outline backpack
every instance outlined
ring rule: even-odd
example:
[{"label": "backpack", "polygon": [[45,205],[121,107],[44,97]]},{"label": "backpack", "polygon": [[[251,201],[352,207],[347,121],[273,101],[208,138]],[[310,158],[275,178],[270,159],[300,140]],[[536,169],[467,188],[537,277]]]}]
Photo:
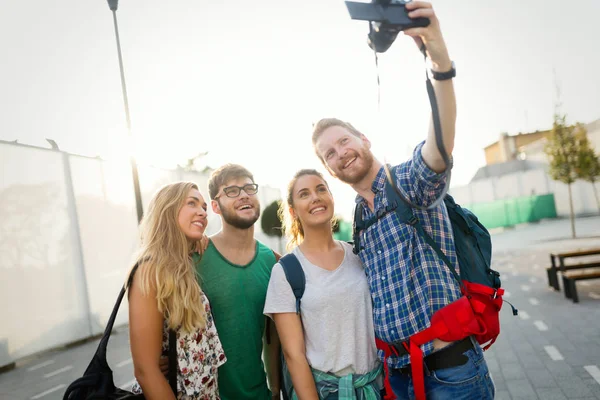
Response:
[{"label": "backpack", "polygon": [[[301,299],[304,293],[306,281],[304,272],[299,261],[295,255],[291,253],[289,253],[278,260],[283,269],[287,280],[291,287],[296,299],[296,314],[300,314]],[[291,400],[293,391],[293,383],[282,351],[281,353],[281,382],[283,398],[285,400]]]},{"label": "backpack", "polygon": [[[353,227],[354,251],[356,255],[360,250],[360,232],[367,229],[388,213],[394,211],[401,222],[411,225],[444,262],[461,288],[462,297],[433,314],[430,327],[413,335],[403,346],[410,353],[412,373],[415,391],[418,399],[425,399],[422,354],[420,346],[436,338],[450,342],[459,340],[472,335],[485,351],[494,343],[500,333],[499,312],[502,306],[504,291],[501,287],[500,274],[491,268],[492,247],[490,234],[473,213],[457,204],[450,194],[446,194],[443,202],[447,209],[451,225],[460,273],[460,277],[452,264],[431,236],[425,231],[409,205],[402,200],[387,179],[385,189],[389,204],[383,211],[366,221],[362,220],[362,205],[358,204],[355,209]],[[378,341],[378,345],[389,356],[392,352],[389,345]],[[514,316],[519,312],[511,305]],[[396,177],[394,168],[391,175]],[[385,363],[387,379],[387,363]]]}]

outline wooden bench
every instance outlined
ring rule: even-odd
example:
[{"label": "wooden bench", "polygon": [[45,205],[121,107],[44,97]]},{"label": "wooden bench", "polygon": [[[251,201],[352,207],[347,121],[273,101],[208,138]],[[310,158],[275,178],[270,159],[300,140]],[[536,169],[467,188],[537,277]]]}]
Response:
[{"label": "wooden bench", "polygon": [[565,259],[570,258],[574,258],[587,256],[600,255],[600,248],[560,253],[550,253],[551,267],[547,269],[548,281],[548,285],[552,287],[557,291],[560,291],[558,273],[559,271],[564,274],[568,271],[583,269],[600,267],[600,261],[596,261],[584,263],[565,265]]},{"label": "wooden bench", "polygon": [[572,300],[575,304],[579,302],[578,296],[576,288],[576,282],[580,280],[600,279],[600,271],[596,271],[594,272],[589,272],[581,274],[577,274],[572,272],[566,272],[562,274],[565,297]]}]

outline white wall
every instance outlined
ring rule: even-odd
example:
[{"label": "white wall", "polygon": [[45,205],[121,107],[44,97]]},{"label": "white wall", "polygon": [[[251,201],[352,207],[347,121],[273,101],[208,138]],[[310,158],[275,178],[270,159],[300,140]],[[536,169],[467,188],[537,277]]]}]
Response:
[{"label": "white wall", "polygon": [[[109,162],[43,149],[0,142],[0,305],[0,367],[29,355],[102,332],[130,267],[133,254],[138,244],[138,231],[131,168],[128,162]],[[175,181],[188,180],[197,183],[203,195],[208,202],[208,174],[176,170],[172,171],[140,166],[139,172],[144,210],[152,196],[162,185]],[[281,197],[279,190],[261,184],[259,194],[262,209]],[[278,239],[269,237],[262,232],[259,221],[254,228],[257,239],[277,250],[281,250]],[[217,232],[221,226],[219,217],[210,211],[207,235]],[[116,325],[127,323],[127,301],[123,301]]]},{"label": "white wall", "polygon": [[[133,191],[133,182],[129,162],[117,163],[71,156],[70,161],[79,225],[79,229],[86,281],[89,300],[93,335],[101,333],[112,310],[117,295],[129,269],[132,255],[137,246],[137,216]],[[127,322],[127,301],[123,301],[116,323],[121,324]]]},{"label": "white wall", "polygon": [[6,365],[14,360],[44,349],[90,336],[90,329],[86,290],[83,281],[83,266],[81,262],[79,240],[74,229],[75,219],[74,209],[70,203],[68,183],[65,179],[63,157],[61,153],[0,144],[0,273],[0,365]]},{"label": "white wall", "polygon": [[[566,217],[570,215],[568,191],[568,185],[552,180],[543,168],[513,173],[497,178],[488,178],[475,181],[464,186],[452,187],[450,192],[459,204],[469,204],[487,202],[509,198],[554,193],[557,216]],[[600,213],[594,194],[593,187],[590,183],[583,181],[577,181],[571,185],[575,215],[586,215]],[[596,183],[596,188],[600,195],[600,184]]]},{"label": "white wall", "polygon": [[477,203],[493,201],[496,198],[495,193],[495,188],[491,180],[480,180],[471,183],[470,185],[470,191],[469,191],[471,203]]}]

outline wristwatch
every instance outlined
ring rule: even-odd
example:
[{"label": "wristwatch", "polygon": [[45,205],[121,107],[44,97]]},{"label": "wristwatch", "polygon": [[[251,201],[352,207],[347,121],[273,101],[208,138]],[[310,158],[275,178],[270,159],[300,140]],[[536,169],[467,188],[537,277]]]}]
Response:
[{"label": "wristwatch", "polygon": [[434,71],[432,68],[431,72],[432,78],[439,81],[444,80],[453,79],[456,75],[456,70],[454,61],[452,61],[451,64],[451,69],[445,72],[440,72]]}]

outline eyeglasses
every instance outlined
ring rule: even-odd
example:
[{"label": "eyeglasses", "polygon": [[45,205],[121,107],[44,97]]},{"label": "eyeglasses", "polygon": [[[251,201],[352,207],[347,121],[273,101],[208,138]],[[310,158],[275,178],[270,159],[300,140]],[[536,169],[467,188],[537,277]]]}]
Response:
[{"label": "eyeglasses", "polygon": [[[249,195],[255,195],[258,191],[258,185],[253,183],[251,184],[247,184],[243,186],[230,186],[223,188],[223,191],[226,196],[230,198],[235,198],[239,196],[242,190]],[[215,200],[219,198],[221,196],[215,196]]]}]

